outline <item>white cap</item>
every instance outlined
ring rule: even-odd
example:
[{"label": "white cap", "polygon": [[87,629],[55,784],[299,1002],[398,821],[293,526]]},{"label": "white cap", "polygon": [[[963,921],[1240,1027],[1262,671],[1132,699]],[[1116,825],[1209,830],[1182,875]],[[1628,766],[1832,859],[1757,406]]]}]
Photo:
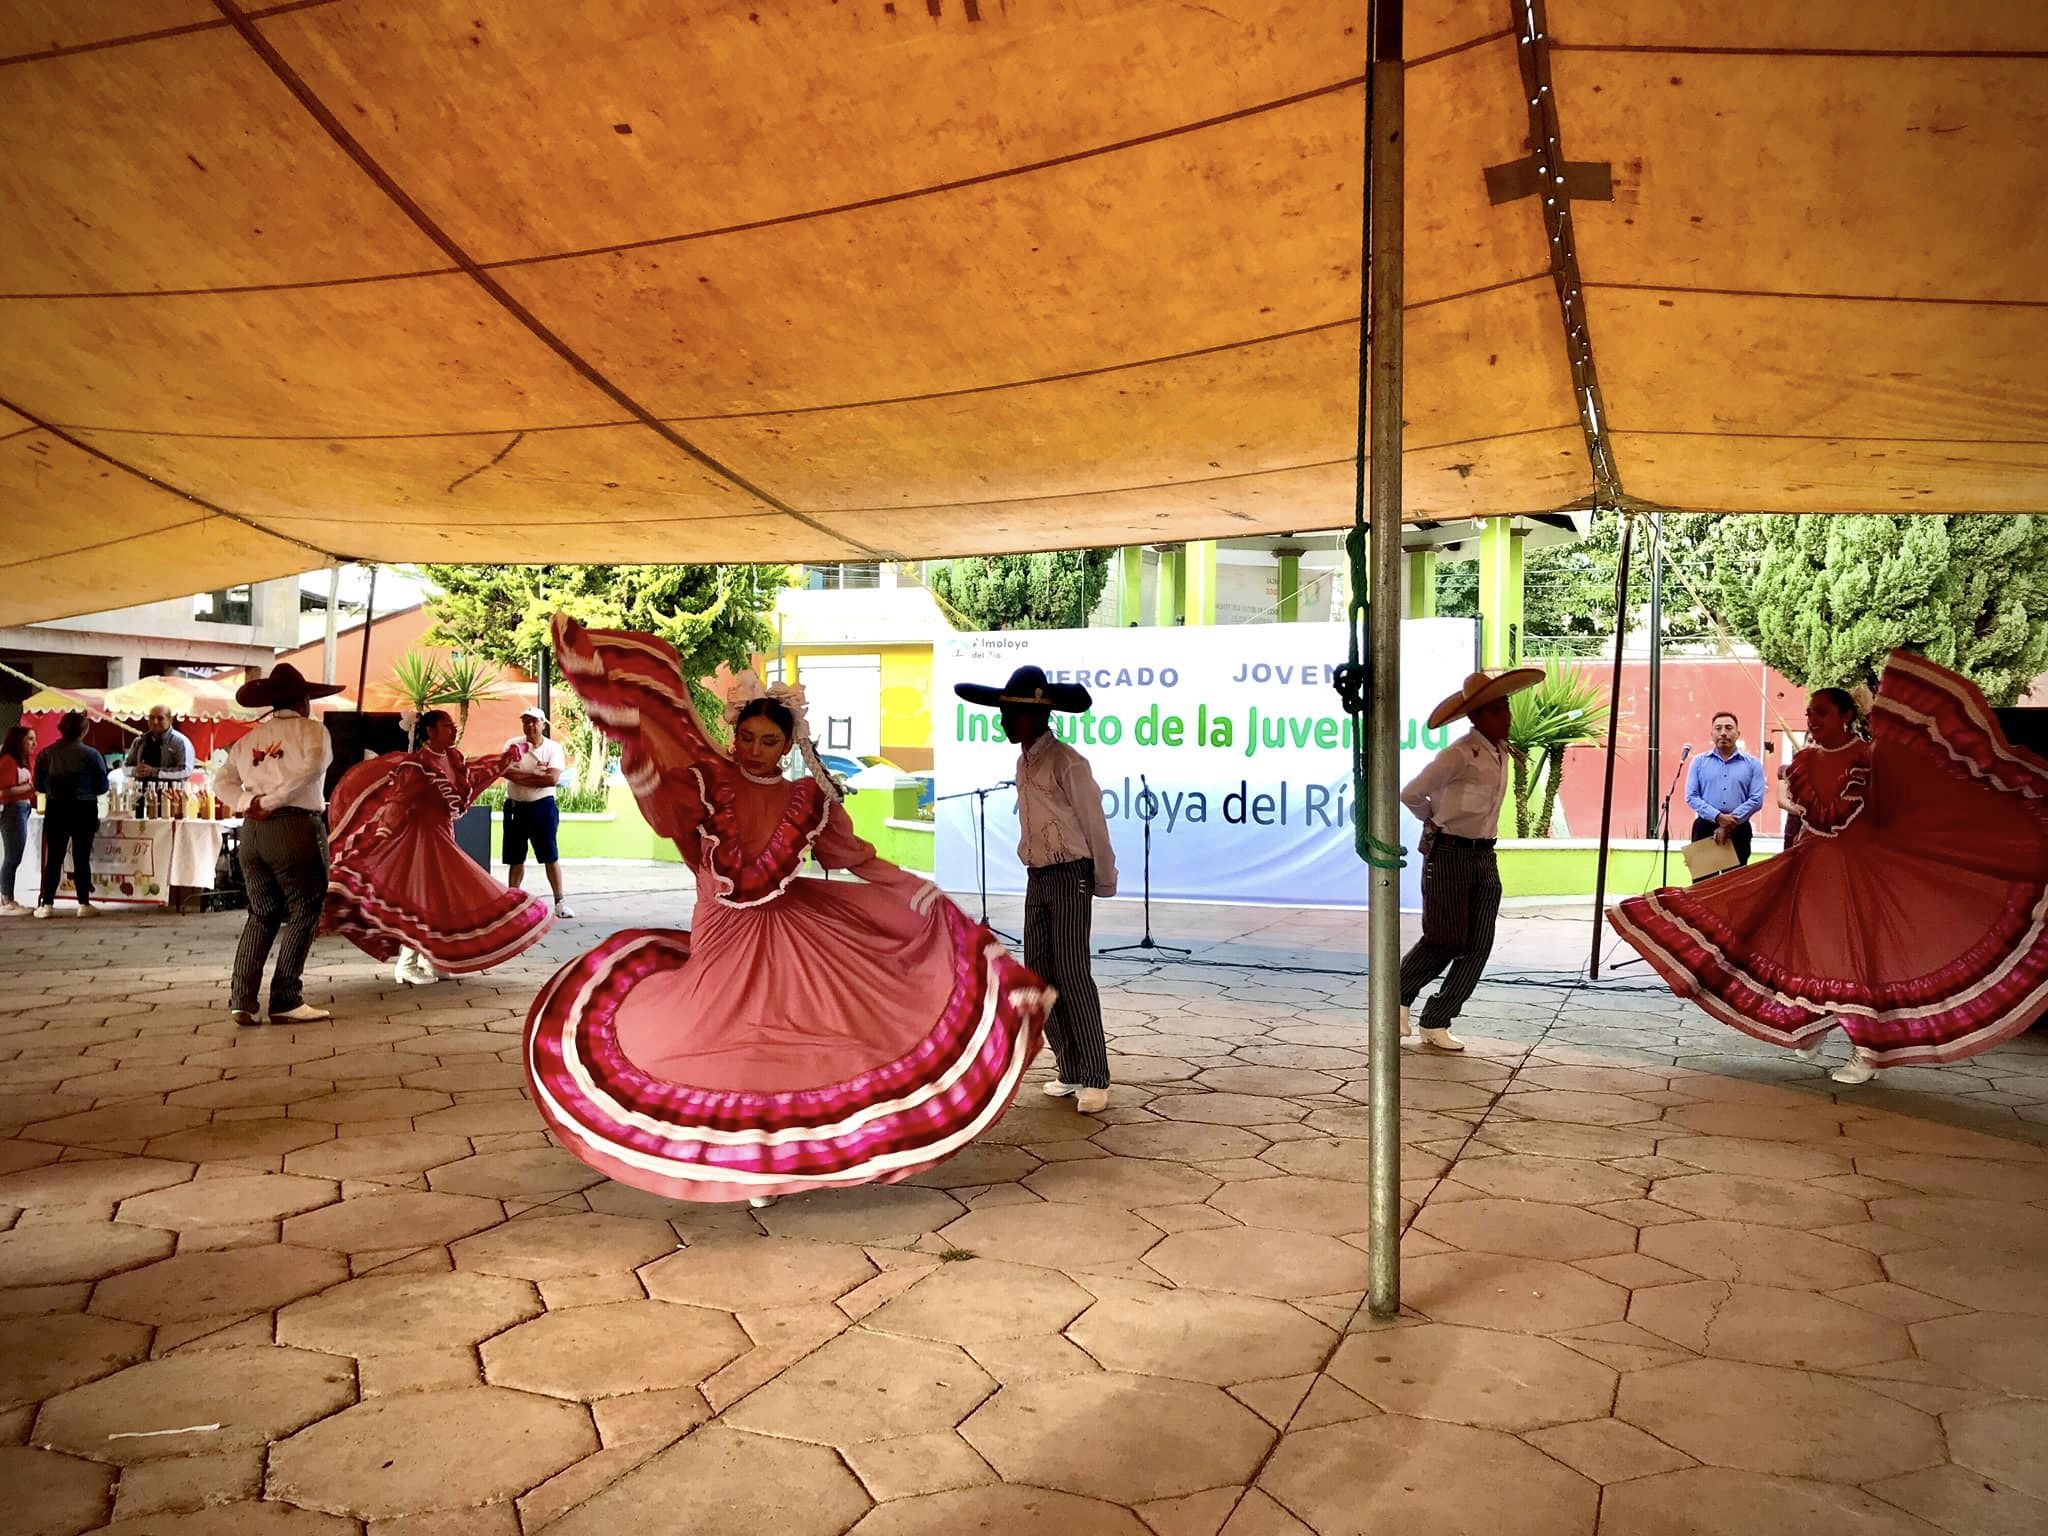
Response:
[{"label": "white cap", "polygon": [[530,706],[521,712],[520,716],[522,720],[531,718],[547,724],[548,718],[547,714],[537,706]]}]

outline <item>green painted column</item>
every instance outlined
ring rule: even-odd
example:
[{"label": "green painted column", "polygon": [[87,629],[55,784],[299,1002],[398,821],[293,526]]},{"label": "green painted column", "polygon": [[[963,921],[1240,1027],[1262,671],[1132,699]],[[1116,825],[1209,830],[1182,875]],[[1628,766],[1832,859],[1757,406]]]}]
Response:
[{"label": "green painted column", "polygon": [[1278,549],[1274,551],[1278,566],[1278,622],[1293,623],[1298,621],[1300,605],[1300,549]]},{"label": "green painted column", "polygon": [[1437,617],[1437,555],[1434,550],[1426,549],[1410,552],[1407,557],[1408,591],[1407,616],[1413,620]]},{"label": "green painted column", "polygon": [[1116,579],[1117,583],[1116,622],[1120,628],[1143,623],[1142,592],[1143,546],[1121,546],[1116,553]]},{"label": "green painted column", "polygon": [[1155,595],[1155,623],[1161,627],[1173,627],[1180,623],[1184,613],[1185,595],[1185,551],[1183,546],[1176,544],[1159,546],[1160,560]]},{"label": "green painted column", "polygon": [[1216,621],[1217,545],[1214,540],[1191,541],[1186,547],[1185,584],[1186,622],[1191,625],[1213,626]]},{"label": "green painted column", "polygon": [[1519,648],[1523,616],[1522,562],[1521,557],[1522,537],[1506,518],[1488,518],[1482,525],[1479,555],[1479,605],[1482,624],[1482,665],[1491,668],[1513,665]]}]

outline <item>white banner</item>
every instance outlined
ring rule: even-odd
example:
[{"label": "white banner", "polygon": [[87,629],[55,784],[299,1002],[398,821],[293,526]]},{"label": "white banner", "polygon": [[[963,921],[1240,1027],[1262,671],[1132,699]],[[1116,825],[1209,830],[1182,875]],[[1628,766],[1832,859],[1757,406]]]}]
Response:
[{"label": "white banner", "polygon": [[[1346,655],[1346,629],[1337,623],[1237,626],[1030,631],[954,636],[936,646],[934,720],[938,878],[948,890],[973,890],[977,883],[976,799],[950,797],[1015,778],[1018,750],[1004,739],[996,711],[967,704],[952,693],[956,682],[1002,684],[1018,665],[1040,665],[1053,680],[1083,683],[1094,698],[1089,714],[1054,716],[1055,729],[1088,757],[1099,784],[1119,865],[1119,895],[1136,898],[1143,888],[1143,788],[1153,791],[1151,885],[1156,898],[1310,906],[1364,906],[1367,871],[1356,853],[1349,722],[1330,680]],[[1462,727],[1426,732],[1421,721],[1476,665],[1477,621],[1437,618],[1402,623],[1401,776],[1405,783]],[[988,889],[1011,894],[1023,890],[1014,790],[986,797]],[[1401,886],[1403,906],[1420,906],[1420,861],[1412,859]],[[1403,842],[1412,849],[1420,828],[1403,812]]]}]

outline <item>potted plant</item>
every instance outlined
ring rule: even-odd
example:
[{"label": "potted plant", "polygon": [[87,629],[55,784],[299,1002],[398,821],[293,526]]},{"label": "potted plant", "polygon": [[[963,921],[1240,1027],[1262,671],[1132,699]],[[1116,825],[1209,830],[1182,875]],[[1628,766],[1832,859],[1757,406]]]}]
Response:
[{"label": "potted plant", "polygon": [[[1580,669],[1547,662],[1543,683],[1513,696],[1511,703],[1511,725],[1508,743],[1511,755],[1517,838],[1549,837],[1568,748],[1604,742],[1609,717],[1596,683],[1586,677]],[[1538,788],[1536,772],[1540,770],[1541,805],[1531,807]]]}]

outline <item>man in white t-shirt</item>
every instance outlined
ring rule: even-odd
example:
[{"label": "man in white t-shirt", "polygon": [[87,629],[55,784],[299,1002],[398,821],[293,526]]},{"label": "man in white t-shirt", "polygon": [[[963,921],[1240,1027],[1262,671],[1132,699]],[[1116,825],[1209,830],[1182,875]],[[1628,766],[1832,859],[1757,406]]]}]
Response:
[{"label": "man in white t-shirt", "polygon": [[506,742],[505,753],[521,753],[503,775],[508,785],[503,828],[503,852],[510,888],[522,890],[529,844],[545,872],[553,895],[555,916],[568,919],[575,915],[565,900],[557,847],[558,809],[555,789],[566,773],[567,761],[562,747],[547,736],[547,717],[538,707],[530,707],[521,714],[522,736]]}]

